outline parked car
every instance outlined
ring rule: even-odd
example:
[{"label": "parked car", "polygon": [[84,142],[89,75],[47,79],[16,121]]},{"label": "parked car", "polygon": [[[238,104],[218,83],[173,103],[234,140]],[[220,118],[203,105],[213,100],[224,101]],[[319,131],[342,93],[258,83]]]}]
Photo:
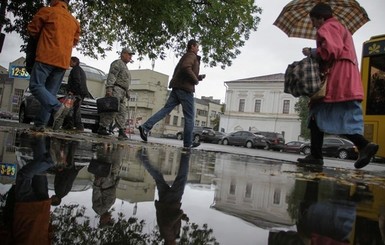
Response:
[{"label": "parked car", "polygon": [[267,140],[264,136],[250,132],[251,131],[236,131],[238,132],[234,132],[227,135],[222,138],[222,143],[223,145],[227,145],[244,146],[248,148],[255,148],[262,149],[266,147],[267,147]]},{"label": "parked car", "polygon": [[7,111],[0,110],[0,118],[7,119],[11,119],[13,118],[13,114]]},{"label": "parked car", "polygon": [[[28,87],[24,92],[23,96],[21,100],[19,111],[19,123],[29,123],[33,121],[35,116],[38,115],[41,106],[39,101],[34,97]],[[81,107],[81,111],[82,121],[85,128],[91,129],[93,133],[97,132],[99,125],[99,116],[97,112],[97,107],[96,100],[89,94],[82,103]],[[57,94],[57,98],[62,101],[67,93],[67,83],[63,82],[61,85]],[[52,125],[53,122],[52,117],[47,125]]]},{"label": "parked car", "polygon": [[[334,157],[342,159],[357,159],[358,155],[358,150],[352,142],[346,139],[337,137],[325,137],[323,142],[322,151],[323,155],[325,156]],[[302,148],[302,152],[307,155],[310,154],[310,143],[305,143],[303,147]]]},{"label": "parked car", "polygon": [[222,132],[211,130],[213,129],[206,129],[208,130],[203,130],[201,136],[200,140],[201,142],[212,143],[220,144],[222,140],[222,139],[226,134]]},{"label": "parked car", "polygon": [[302,153],[302,149],[305,144],[305,142],[301,141],[291,141],[287,143],[286,143],[283,148],[282,151],[283,152],[299,153]]},{"label": "parked car", "polygon": [[280,133],[274,132],[260,131],[259,131],[255,133],[258,134],[265,136],[267,138],[267,142],[268,144],[267,149],[270,149],[274,151],[281,151],[283,148],[285,144],[285,140],[282,134]]},{"label": "parked car", "polygon": [[[206,130],[212,130],[212,128],[211,127],[199,126],[195,126],[193,130],[193,141],[196,142],[200,142],[201,136],[203,131]],[[178,140],[182,140],[183,138],[183,131],[178,131],[176,135],[176,137]]]}]

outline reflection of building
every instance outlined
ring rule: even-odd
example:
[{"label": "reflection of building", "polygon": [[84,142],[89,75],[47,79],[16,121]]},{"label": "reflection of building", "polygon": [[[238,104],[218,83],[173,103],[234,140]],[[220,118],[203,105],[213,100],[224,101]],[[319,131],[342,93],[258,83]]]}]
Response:
[{"label": "reflection of building", "polygon": [[297,140],[300,133],[300,122],[297,114],[294,109],[295,103],[299,100],[291,95],[283,92],[284,84],[284,74],[274,74],[270,75],[255,77],[224,82],[227,88],[225,101],[226,109],[220,120],[220,129],[226,132],[230,132],[242,130],[251,131],[261,131],[282,132],[286,141]]},{"label": "reflection of building", "polygon": [[270,163],[262,159],[260,164],[254,159],[248,163],[248,158],[231,155],[219,155],[215,164],[215,175],[219,176],[213,208],[229,214],[235,216],[239,217],[262,228],[266,228],[275,227],[277,223],[281,226],[292,226],[294,223],[287,211],[288,207],[287,198],[290,194],[290,192],[294,185],[294,180],[282,174],[282,167],[286,167],[286,164]]}]

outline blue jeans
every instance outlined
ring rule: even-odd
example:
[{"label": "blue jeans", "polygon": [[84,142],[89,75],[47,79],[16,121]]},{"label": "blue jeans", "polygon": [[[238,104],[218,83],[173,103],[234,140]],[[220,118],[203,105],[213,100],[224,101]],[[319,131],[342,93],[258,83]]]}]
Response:
[{"label": "blue jeans", "polygon": [[185,119],[184,126],[183,147],[190,147],[192,144],[192,136],[194,125],[194,116],[195,112],[194,101],[194,97],[192,92],[188,92],[181,89],[173,89],[170,94],[168,99],[164,107],[148,119],[142,126],[146,131],[151,130],[156,123],[161,120],[173,110],[177,105],[181,104],[183,109],[183,114]]},{"label": "blue jeans", "polygon": [[45,126],[49,120],[50,114],[60,108],[61,104],[58,100],[56,96],[61,84],[66,70],[65,69],[56,67],[38,62],[35,62],[31,74],[29,87],[31,92],[36,99],[40,102],[41,106],[40,115],[35,117],[34,125],[39,126]]}]

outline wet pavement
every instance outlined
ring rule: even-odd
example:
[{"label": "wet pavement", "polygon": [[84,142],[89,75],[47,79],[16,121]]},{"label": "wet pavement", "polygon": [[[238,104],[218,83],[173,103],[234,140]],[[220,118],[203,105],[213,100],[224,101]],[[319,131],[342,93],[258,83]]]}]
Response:
[{"label": "wet pavement", "polygon": [[204,144],[190,152],[182,152],[180,141],[150,138],[151,143],[141,142],[136,135],[127,141],[119,141],[114,137],[99,137],[91,133],[56,132],[32,133],[26,125],[8,122],[0,122],[0,158],[1,230],[2,244],[13,239],[29,245],[35,238],[42,244],[50,239],[54,244],[164,244],[172,244],[176,241],[181,244],[325,244],[333,240],[337,244],[383,244],[385,217],[385,165],[373,164],[362,170],[353,169],[352,162],[330,159],[326,160],[324,168],[298,167],[293,161],[300,155],[259,151],[236,147]]}]

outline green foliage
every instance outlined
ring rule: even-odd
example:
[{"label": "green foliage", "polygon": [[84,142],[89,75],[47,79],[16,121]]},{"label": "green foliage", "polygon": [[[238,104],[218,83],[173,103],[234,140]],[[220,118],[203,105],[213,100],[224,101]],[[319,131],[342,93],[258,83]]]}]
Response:
[{"label": "green foliage", "polygon": [[[260,20],[258,16],[263,10],[255,5],[253,0],[210,0],[170,0],[166,1],[160,0],[80,0],[71,2],[71,10],[80,21],[82,30],[80,44],[78,48],[84,55],[96,58],[105,57],[107,51],[118,45],[122,47],[128,46],[135,50],[141,60],[146,56],[152,59],[164,59],[170,50],[175,52],[176,56],[180,56],[186,49],[186,43],[188,39],[195,38],[201,43],[202,61],[212,67],[219,65],[223,68],[231,65],[233,60],[241,53],[239,49],[249,38],[252,31],[256,31]],[[12,13],[15,17],[14,21],[0,16],[0,27],[4,25],[7,32],[14,31],[21,34],[22,39],[26,40],[26,25],[43,1],[3,0],[1,4],[7,4],[7,12]]]},{"label": "green foliage", "polygon": [[309,109],[308,106],[309,102],[309,98],[307,97],[301,96],[298,101],[295,105],[295,110],[298,114],[299,115],[299,119],[301,122],[301,134],[300,136],[306,140],[310,139],[310,131],[307,127],[307,122]]},{"label": "green foliage", "polygon": [[[83,244],[87,245],[104,244],[130,244],[134,245],[159,244],[163,243],[157,225],[149,235],[143,231],[145,224],[144,220],[139,220],[134,217],[126,218],[123,213],[118,213],[117,220],[114,220],[113,225],[100,227],[98,226],[93,226],[89,217],[84,215],[85,211],[85,207],[79,207],[79,205],[64,205],[55,209],[51,215],[53,228],[53,244]],[[207,224],[204,224],[202,228],[198,225],[194,223],[186,223],[182,229],[182,233],[179,244],[217,244],[215,237],[212,236],[213,230],[208,228]]]}]

